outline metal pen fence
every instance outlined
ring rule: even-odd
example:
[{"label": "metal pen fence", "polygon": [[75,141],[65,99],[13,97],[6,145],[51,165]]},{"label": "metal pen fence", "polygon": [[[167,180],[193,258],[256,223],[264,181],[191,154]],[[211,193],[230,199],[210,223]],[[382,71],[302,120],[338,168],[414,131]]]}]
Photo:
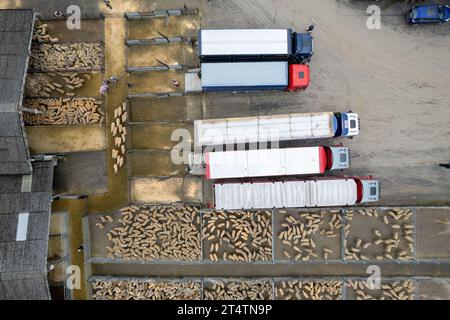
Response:
[{"label": "metal pen fence", "polygon": [[[345,300],[356,299],[355,290],[350,287],[350,282],[354,282],[367,283],[367,277],[353,276],[327,276],[313,277],[309,276],[287,277],[138,277],[126,276],[122,277],[112,276],[93,276],[88,279],[90,290],[89,298],[92,299],[92,284],[97,281],[114,282],[134,282],[138,283],[153,282],[161,284],[168,283],[174,284],[179,283],[199,283],[201,290],[201,300],[206,300],[205,293],[215,283],[222,283],[226,286],[231,283],[236,284],[245,283],[248,285],[264,283],[269,283],[271,287],[270,295],[267,300],[285,300],[277,294],[277,290],[282,284],[293,283],[324,285],[334,283],[339,285],[340,288],[338,296],[329,296],[334,300]],[[411,298],[418,299],[418,292],[421,282],[434,279],[429,277],[402,276],[400,277],[386,277],[381,280],[381,285],[388,285],[398,284],[404,281],[412,281],[413,288]],[[369,289],[383,296],[387,289],[379,288]],[[298,292],[302,292],[304,289],[298,285]],[[443,281],[450,281],[448,278],[442,278]],[[304,294],[304,300],[309,300],[307,299]]]},{"label": "metal pen fence", "polygon": [[[433,263],[440,262],[447,263],[450,259],[425,259],[416,257],[416,242],[414,245],[413,258],[404,260],[400,259],[391,259],[377,260],[373,259],[367,260],[349,260],[345,258],[345,236],[343,233],[344,227],[340,231],[341,238],[339,241],[339,257],[335,259],[329,259],[319,258],[306,261],[280,258],[276,253],[280,244],[277,242],[276,235],[280,232],[279,225],[275,224],[275,220],[279,214],[276,210],[270,210],[272,222],[272,240],[271,251],[272,259],[269,261],[234,261],[226,260],[213,261],[205,256],[206,242],[204,238],[204,226],[206,222],[204,215],[206,212],[215,211],[211,209],[202,209],[200,212],[200,219],[201,223],[198,227],[198,231],[202,240],[199,254],[198,252],[199,259],[194,261],[183,261],[172,259],[140,260],[127,260],[115,258],[109,258],[102,256],[100,252],[90,258],[90,262],[102,264],[106,263],[121,264],[165,264],[198,265],[234,265],[242,263],[252,265],[267,265],[280,264],[298,266],[303,265],[326,264],[363,265],[375,264],[379,265],[396,264],[401,265],[425,263]],[[317,212],[317,209],[302,209],[301,212]],[[343,209],[340,212],[344,217],[348,209]],[[391,208],[377,208],[380,210],[388,210]],[[324,208],[324,211],[329,211],[333,208]],[[414,232],[417,226],[414,218]],[[412,208],[413,215],[415,218],[415,208]],[[170,205],[162,204],[158,205],[170,207]],[[159,204],[150,204],[154,206]],[[93,218],[96,216],[90,216]]]}]

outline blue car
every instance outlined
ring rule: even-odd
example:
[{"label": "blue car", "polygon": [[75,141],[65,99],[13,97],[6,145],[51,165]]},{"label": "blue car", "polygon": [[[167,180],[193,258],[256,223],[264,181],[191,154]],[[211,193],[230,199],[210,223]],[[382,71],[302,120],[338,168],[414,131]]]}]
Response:
[{"label": "blue car", "polygon": [[450,20],[450,7],[446,5],[441,5],[435,4],[433,5],[423,5],[414,7],[408,12],[407,19],[408,23],[413,24],[441,23],[446,22]]}]

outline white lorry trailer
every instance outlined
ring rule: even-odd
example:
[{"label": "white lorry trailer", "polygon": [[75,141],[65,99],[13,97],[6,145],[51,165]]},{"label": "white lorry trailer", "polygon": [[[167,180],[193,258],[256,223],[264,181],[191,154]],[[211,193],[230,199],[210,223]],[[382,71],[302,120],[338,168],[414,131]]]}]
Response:
[{"label": "white lorry trailer", "polygon": [[322,174],[329,171],[348,168],[350,162],[349,149],[345,147],[335,147],[320,146],[314,147],[271,149],[247,150],[216,152],[206,152],[202,154],[198,154],[192,153],[190,159],[190,173],[196,175],[204,175],[208,179],[222,179],[256,177],[285,176],[316,174]]},{"label": "white lorry trailer", "polygon": [[275,181],[263,180],[259,181],[255,180],[218,182],[213,185],[214,191],[214,207],[219,210],[279,208],[346,206],[352,206],[359,203],[378,201],[380,194],[380,188],[379,181],[374,180],[370,177],[325,177],[319,178],[300,180],[279,180]]},{"label": "white lorry trailer", "polygon": [[308,87],[310,80],[309,65],[290,64],[286,61],[260,61],[258,62],[233,62],[211,63],[202,63],[200,72],[189,72],[185,74],[185,92],[188,93],[229,91],[235,92],[266,91],[278,90],[295,91],[303,90]]},{"label": "white lorry trailer", "polygon": [[194,123],[194,144],[197,149],[206,146],[212,146],[245,143],[252,143],[268,141],[282,141],[338,137],[341,136],[351,137],[359,134],[359,119],[357,113],[345,112],[323,112],[319,113],[304,113],[263,116],[217,119],[197,120]]},{"label": "white lorry trailer", "polygon": [[198,56],[202,62],[221,62],[244,61],[273,61],[280,60],[289,61],[293,63],[299,63],[310,60],[313,54],[313,38],[311,33],[300,33],[294,32],[290,29],[202,29],[198,31]]}]

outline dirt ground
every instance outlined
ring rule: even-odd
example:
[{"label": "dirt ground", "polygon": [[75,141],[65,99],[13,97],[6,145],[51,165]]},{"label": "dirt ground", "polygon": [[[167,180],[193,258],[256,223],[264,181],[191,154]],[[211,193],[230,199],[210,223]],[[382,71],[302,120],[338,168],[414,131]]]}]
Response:
[{"label": "dirt ground", "polygon": [[64,155],[58,160],[58,164],[55,168],[53,189],[55,194],[87,195],[88,194],[105,194],[108,190],[107,186],[106,165],[106,151],[98,151],[96,152],[78,152]]},{"label": "dirt ground", "polygon": [[86,213],[86,206],[87,202],[86,199],[64,199],[53,201],[52,208],[52,212],[67,212],[69,219],[67,234],[69,237],[70,242],[69,255],[69,260],[71,264],[79,266],[81,270],[81,288],[72,290],[72,298],[76,300],[81,300],[86,299],[84,264],[84,252],[78,252],[79,245],[83,244],[82,236],[82,218]]},{"label": "dirt ground", "polygon": [[438,208],[421,208],[417,210],[416,218],[417,228],[417,250],[416,257],[424,259],[450,259],[450,248],[448,244],[450,243],[450,213],[448,209]]},{"label": "dirt ground", "polygon": [[[171,137],[174,130],[179,129],[187,129],[191,131],[191,135],[193,130],[192,126],[188,126],[184,124],[175,124],[171,123],[165,124],[152,124],[138,123],[129,126],[131,140],[131,150],[137,150],[144,149],[148,150],[150,149],[171,150],[178,142],[171,141]],[[155,139],[150,139],[150,137],[155,137]]]},{"label": "dirt ground", "polygon": [[[111,87],[106,97],[106,121],[108,128],[105,133],[107,142],[106,145],[106,152],[107,158],[106,169],[108,180],[108,193],[104,195],[96,195],[88,197],[88,207],[89,213],[95,213],[108,211],[121,206],[128,201],[127,182],[127,171],[124,166],[116,175],[113,168],[114,161],[111,157],[111,152],[114,145],[114,140],[112,134],[110,134],[109,125],[114,117],[114,110],[125,102],[128,94],[128,90],[124,82],[127,81],[123,79]],[[124,70],[126,65],[125,52],[126,52],[125,43],[126,23],[123,17],[117,17],[105,18],[105,77],[110,77],[113,75],[120,77],[124,76]],[[125,154],[125,167],[128,160]]]},{"label": "dirt ground", "polygon": [[67,234],[66,226],[64,222],[65,222],[64,215],[60,214],[52,214],[50,218],[50,227],[49,234],[50,236],[54,236],[63,234]]},{"label": "dirt ground", "polygon": [[103,41],[103,32],[104,28],[103,24],[103,20],[89,20],[83,19],[81,25],[81,29],[68,29],[66,20],[56,20],[48,22],[43,22],[48,24],[48,33],[52,35],[53,38],[58,38],[59,42],[98,42]]},{"label": "dirt ground", "polygon": [[90,125],[86,126],[27,126],[26,129],[29,147],[32,154],[53,153],[62,153],[79,152],[104,150],[106,147],[104,128],[100,125]]},{"label": "dirt ground", "polygon": [[131,169],[131,174],[133,177],[154,176],[174,176],[185,175],[188,166],[183,165],[176,165],[172,163],[171,158],[170,152],[158,151],[134,151],[129,154]]},{"label": "dirt ground", "polygon": [[446,300],[450,299],[450,279],[420,279],[417,292],[417,299],[423,300],[427,300],[431,299],[436,300]]},{"label": "dirt ground", "polygon": [[[301,264],[301,266],[289,263],[265,264],[261,263],[247,264],[240,263],[232,264],[204,264],[200,266],[197,264],[178,264],[170,263],[148,264],[127,263],[126,265],[122,263],[106,263],[102,260],[95,263],[96,259],[92,259],[92,273],[97,275],[120,276],[138,276],[161,277],[235,277],[286,277],[303,276],[307,277],[346,276],[367,276],[367,265],[363,264],[313,263]],[[450,273],[447,266],[439,264],[400,264],[395,263],[389,263],[379,264],[383,277],[407,276],[410,277],[414,276],[433,277],[449,277]]]},{"label": "dirt ground", "polygon": [[155,203],[168,204],[178,202],[190,202],[197,203],[202,202],[202,187],[201,178],[188,176],[189,177],[172,177],[167,179],[155,178],[133,178],[130,182],[131,201],[139,203]]},{"label": "dirt ground", "polygon": [[185,122],[201,119],[201,101],[200,96],[187,96],[185,97],[175,97],[162,99],[150,98],[136,98],[130,99],[130,122],[155,122],[159,121],[164,122]]},{"label": "dirt ground", "polygon": [[170,17],[166,19],[162,18],[141,20],[129,20],[128,25],[129,30],[128,39],[141,40],[146,39],[161,38],[160,33],[167,37],[175,37],[179,36],[188,37],[195,37],[199,28],[200,22],[199,16],[186,16],[182,17]]},{"label": "dirt ground", "polygon": [[[184,86],[184,72],[180,71],[172,70],[168,70],[166,71],[151,71],[147,72],[131,73],[129,77],[129,82],[133,85],[131,89],[130,94],[154,93],[172,93],[177,92],[181,93]],[[178,87],[173,84],[173,78],[179,83]]]},{"label": "dirt ground", "polygon": [[160,61],[168,65],[182,65],[193,66],[197,64],[196,52],[194,48],[185,44],[179,43],[173,43],[169,44],[164,44],[138,45],[128,46],[128,67],[161,66]]}]

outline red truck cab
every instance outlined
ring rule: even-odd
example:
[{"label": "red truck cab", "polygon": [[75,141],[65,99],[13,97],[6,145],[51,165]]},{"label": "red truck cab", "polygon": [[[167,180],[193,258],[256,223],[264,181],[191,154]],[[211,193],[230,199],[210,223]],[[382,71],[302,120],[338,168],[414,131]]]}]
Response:
[{"label": "red truck cab", "polygon": [[305,90],[308,86],[310,82],[310,70],[308,65],[298,64],[290,64],[289,67],[289,85],[287,89],[285,90],[290,91],[292,91]]}]

